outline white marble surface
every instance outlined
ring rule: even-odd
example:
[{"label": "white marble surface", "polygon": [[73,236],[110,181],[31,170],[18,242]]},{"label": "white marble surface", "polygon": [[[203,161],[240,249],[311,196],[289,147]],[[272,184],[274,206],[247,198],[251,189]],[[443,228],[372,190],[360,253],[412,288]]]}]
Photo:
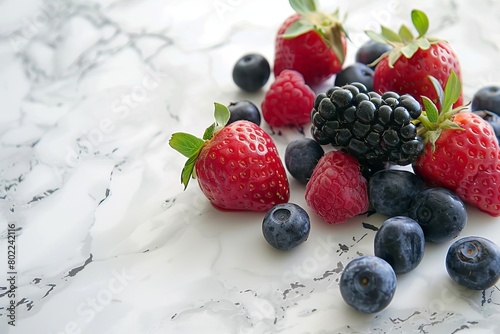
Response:
[{"label": "white marble surface", "polygon": [[[163,0],[67,0],[1,0],[0,5],[0,222],[0,297],[0,333],[68,334],[73,333],[403,333],[500,333],[500,293],[498,285],[485,291],[473,292],[458,287],[447,277],[443,258],[450,243],[428,246],[422,264],[414,271],[399,278],[397,292],[389,307],[377,315],[360,315],[346,306],[338,292],[338,279],[344,265],[355,256],[372,253],[374,230],[385,219],[378,215],[356,217],[344,225],[328,226],[313,215],[310,240],[291,252],[277,252],[267,245],[261,234],[262,213],[222,213],[212,208],[194,182],[184,193],[178,177],[185,159],[167,146],[171,133],[185,130],[199,135],[211,121],[214,101],[224,103],[245,98],[260,104],[264,93],[244,94],[233,83],[230,75],[234,62],[246,52],[260,52],[272,61],[274,33],[279,25],[291,12],[286,0],[189,0],[185,1]],[[424,0],[417,5],[429,13],[432,34],[449,40],[461,58],[466,100],[482,85],[500,81],[500,4],[496,1]],[[382,23],[395,28],[409,19],[410,5],[405,1],[353,1],[339,2],[321,1],[325,9],[340,5],[342,12],[350,12],[345,25],[352,35],[346,63],[352,62],[356,48],[367,39],[362,31]],[[17,254],[16,327],[8,326],[6,274],[7,222],[17,226]],[[469,207],[469,220],[462,235],[483,234],[500,245],[500,218],[492,218]],[[272,131],[264,124],[283,154],[287,142],[303,135],[297,130]],[[291,179],[291,200],[305,207],[304,188]]]}]

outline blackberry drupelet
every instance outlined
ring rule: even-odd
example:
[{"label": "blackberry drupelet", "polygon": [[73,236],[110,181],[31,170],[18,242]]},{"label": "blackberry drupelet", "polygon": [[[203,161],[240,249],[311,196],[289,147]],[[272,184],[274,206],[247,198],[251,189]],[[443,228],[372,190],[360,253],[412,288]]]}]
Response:
[{"label": "blackberry drupelet", "polygon": [[355,157],[363,164],[375,165],[386,162],[390,162],[402,165],[409,165],[423,152],[424,146],[422,138],[417,135],[417,126],[411,121],[417,119],[422,112],[420,104],[411,96],[406,94],[401,96],[393,92],[387,92],[382,95],[375,92],[368,92],[365,86],[359,83],[354,83],[340,87],[336,86],[329,89],[327,93],[320,93],[316,97],[311,115],[312,126],[311,130],[313,138],[322,145],[331,144],[336,147],[340,147]]}]

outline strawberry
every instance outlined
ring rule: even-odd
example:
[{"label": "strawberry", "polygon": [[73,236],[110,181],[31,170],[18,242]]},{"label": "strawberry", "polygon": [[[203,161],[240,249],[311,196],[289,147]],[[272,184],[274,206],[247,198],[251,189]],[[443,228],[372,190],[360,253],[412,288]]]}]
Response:
[{"label": "strawberry", "polygon": [[[429,76],[436,78],[443,88],[444,87],[452,70],[460,77],[460,66],[458,58],[448,42],[432,37],[426,36],[429,25],[428,18],[424,12],[414,9],[411,14],[413,24],[419,34],[416,38],[405,24],[401,26],[398,33],[382,25],[380,34],[372,31],[367,31],[368,36],[377,42],[391,45],[393,48],[385,53],[376,61],[377,65],[374,74],[374,90],[377,92],[394,91],[400,94],[411,94],[423,105],[422,96],[428,96],[439,108],[439,98],[427,78]],[[461,106],[464,101],[461,93],[455,104],[455,107]]]},{"label": "strawberry", "polygon": [[186,189],[191,177],[196,178],[202,191],[214,207],[227,210],[267,211],[277,204],[288,202],[289,198],[289,186],[287,176],[276,147],[271,137],[259,126],[249,121],[242,120],[226,125],[230,117],[230,112],[224,105],[215,103],[215,116],[216,122],[207,129],[202,139],[186,133],[174,133],[169,142],[170,146],[188,158],[181,175],[181,182]]},{"label": "strawberry", "polygon": [[339,18],[338,10],[331,14],[326,13],[319,10],[318,0],[290,0],[290,4],[296,12],[285,20],[278,30],[275,43],[275,54],[273,71],[276,78],[284,69],[291,69],[300,72],[308,85],[318,85],[334,74],[340,71],[344,62],[346,50],[346,35]]},{"label": "strawberry", "polygon": [[308,86],[304,82],[303,76],[298,72],[291,70],[283,70],[273,83],[267,92],[261,105],[263,117],[268,124],[272,126],[297,125],[301,125],[310,122],[310,113],[314,103],[315,95],[314,91]]},{"label": "strawberry", "polygon": [[496,169],[490,169],[480,173],[476,174],[474,178],[456,190],[457,195],[466,202],[473,204],[481,210],[493,216],[500,216],[500,164],[497,164]]},{"label": "strawberry", "polygon": [[435,187],[444,187],[453,191],[464,201],[493,216],[500,216],[500,166],[498,160],[500,149],[493,129],[489,123],[476,114],[467,111],[463,111],[465,107],[450,108],[459,97],[462,86],[458,77],[453,71],[443,92],[440,88],[440,84],[435,78],[431,78],[430,82],[436,89],[442,108],[440,112],[437,106],[428,97],[423,97],[423,101],[425,110],[419,118],[418,133],[423,136],[426,143],[423,153],[418,157],[413,167],[416,173],[428,184]]},{"label": "strawberry", "polygon": [[330,151],[323,156],[318,162],[309,181],[306,186],[305,199],[310,208],[326,222],[329,224],[335,224],[344,222],[351,218],[368,210],[369,204],[366,179],[362,176],[359,163],[354,157],[341,151]]}]

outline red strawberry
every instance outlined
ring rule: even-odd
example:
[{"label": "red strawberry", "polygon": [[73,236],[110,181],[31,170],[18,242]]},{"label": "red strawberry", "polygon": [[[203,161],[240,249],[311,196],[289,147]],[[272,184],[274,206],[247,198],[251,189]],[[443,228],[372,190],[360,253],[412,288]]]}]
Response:
[{"label": "red strawberry", "polygon": [[[372,31],[366,32],[372,39],[378,42],[392,45],[393,49],[381,56],[374,72],[374,91],[379,92],[394,91],[400,94],[410,94],[422,103],[421,96],[428,96],[439,108],[439,99],[438,95],[427,78],[429,76],[436,78],[440,85],[444,87],[452,70],[460,77],[460,66],[458,57],[449,44],[445,41],[425,36],[428,29],[429,23],[426,14],[418,10],[413,10],[411,14],[413,23],[419,35],[415,38],[411,31],[404,24],[397,33],[386,27],[382,26],[382,32],[379,34]],[[464,100],[461,93],[454,106],[461,106]]]},{"label": "red strawberry", "polygon": [[481,173],[476,174],[472,181],[467,182],[456,190],[457,195],[465,201],[465,202],[472,203],[480,210],[485,212],[492,216],[500,216],[500,164],[498,164],[494,170],[487,170]]},{"label": "red strawberry", "polygon": [[[440,104],[444,106],[440,113],[434,103],[427,98],[423,97],[425,110],[419,118],[420,124],[419,134],[423,135],[426,145],[422,154],[417,159],[413,167],[416,173],[431,186],[438,186],[447,188],[455,192],[461,199],[494,216],[500,215],[500,192],[499,185],[500,175],[498,159],[500,150],[494,131],[490,124],[479,116],[470,112],[459,112],[465,107],[451,108],[452,104],[458,99],[461,89],[460,81],[453,71],[446,85],[444,93],[440,92]],[[431,80],[437,88],[439,85],[435,80]]]},{"label": "red strawberry", "polygon": [[273,83],[267,92],[261,106],[264,119],[270,126],[301,125],[310,122],[310,113],[313,107],[314,101],[316,95],[312,89],[304,83],[304,79],[300,73],[292,70],[283,70]]},{"label": "red strawberry", "polygon": [[216,208],[232,210],[267,211],[277,204],[288,202],[289,198],[289,187],[286,172],[278,154],[276,147],[270,136],[261,128],[252,122],[241,120],[225,126],[229,119],[230,113],[226,106],[215,103],[215,114],[216,122],[206,130],[202,140],[186,133],[175,133],[169,142],[170,146],[189,158],[182,172],[181,182],[187,187],[189,180],[192,176],[197,178],[200,188],[205,195]]},{"label": "red strawberry", "polygon": [[367,190],[367,180],[362,176],[359,163],[354,157],[341,151],[330,151],[321,158],[313,172],[309,181],[306,186],[305,198],[309,207],[325,221],[330,224],[335,224],[344,222],[351,218],[368,210],[369,204]]},{"label": "red strawberry", "polygon": [[297,13],[286,19],[277,32],[275,46],[274,73],[276,77],[285,69],[291,69],[300,72],[308,85],[318,85],[334,74],[340,71],[344,62],[346,50],[346,36],[339,18],[338,11],[332,14],[319,11],[319,3],[315,0],[290,0],[290,4]]}]

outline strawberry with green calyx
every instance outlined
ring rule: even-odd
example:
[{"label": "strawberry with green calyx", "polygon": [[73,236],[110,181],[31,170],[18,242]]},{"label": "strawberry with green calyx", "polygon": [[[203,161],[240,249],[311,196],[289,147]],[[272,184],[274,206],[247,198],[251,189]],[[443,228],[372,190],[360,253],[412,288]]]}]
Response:
[{"label": "strawberry with green calyx", "polygon": [[214,207],[221,209],[230,210],[267,211],[277,204],[288,202],[289,198],[289,186],[287,176],[276,147],[271,137],[259,126],[249,121],[242,120],[226,125],[230,117],[230,111],[223,105],[215,102],[215,122],[205,132],[202,139],[186,133],[174,133],[169,142],[170,146],[188,158],[181,174],[181,182],[186,188],[191,178],[196,178],[202,191]]},{"label": "strawberry with green calyx", "polygon": [[[453,70],[460,79],[460,66],[458,57],[451,47],[449,43],[443,40],[426,36],[429,26],[429,20],[425,13],[416,9],[411,12],[412,22],[419,35],[415,36],[408,27],[404,25],[396,32],[382,25],[380,33],[366,31],[367,35],[376,42],[392,45],[392,49],[384,54],[376,61],[377,65],[374,74],[374,90],[377,92],[394,91],[400,94],[410,94],[420,101],[423,107],[421,96],[426,96],[431,99],[433,103],[439,106],[439,97],[426,77],[430,76],[435,77],[443,88]],[[461,91],[454,105],[458,107],[464,103]]]},{"label": "strawberry with green calyx", "polygon": [[500,154],[500,149],[494,131],[490,124],[475,114],[464,110],[466,107],[451,108],[459,98],[461,90],[461,82],[453,70],[443,91],[439,82],[434,78],[430,78],[431,85],[435,87],[441,107],[441,111],[428,97],[423,97],[424,110],[418,120],[418,134],[422,136],[426,144],[423,152],[417,159],[413,166],[416,173],[430,186],[447,188],[453,191],[464,201],[493,216],[500,216],[500,166],[498,158]]},{"label": "strawberry with green calyx", "polygon": [[287,18],[278,30],[275,45],[274,74],[277,78],[281,72],[286,69],[294,70],[302,74],[307,85],[318,85],[342,69],[345,58],[347,44],[346,35],[340,19],[338,10],[331,14],[319,10],[319,4],[317,0],[290,0],[290,5],[297,12]]}]

